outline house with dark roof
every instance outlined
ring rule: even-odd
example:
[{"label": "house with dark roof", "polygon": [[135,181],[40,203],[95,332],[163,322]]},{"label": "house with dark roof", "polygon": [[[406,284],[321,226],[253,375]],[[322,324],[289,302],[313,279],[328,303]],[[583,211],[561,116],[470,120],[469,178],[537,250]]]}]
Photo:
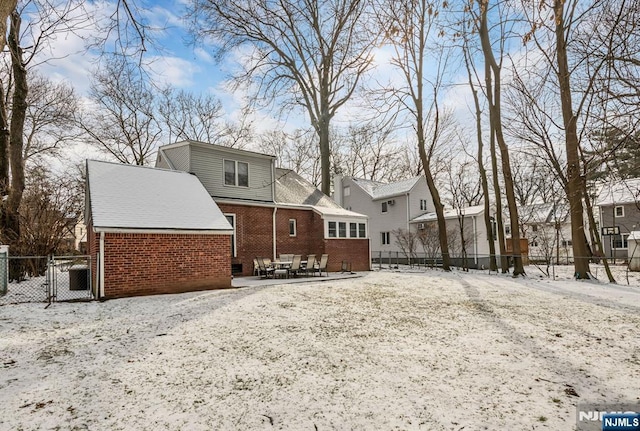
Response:
[{"label": "house with dark roof", "polygon": [[340,271],[344,264],[353,271],[370,270],[370,253],[368,216],[346,210],[321,192],[309,182],[293,171],[277,168],[275,156],[188,140],[160,147],[156,162],[157,167],[191,173],[201,181],[209,196],[221,210],[233,229],[231,245],[231,264],[234,274],[250,276],[253,272],[253,258],[258,257],[269,257],[274,259],[281,254],[314,254],[318,257],[322,254],[329,254],[328,271]]},{"label": "house with dark roof", "polygon": [[86,196],[84,220],[87,226],[87,248],[92,260],[92,283],[95,298],[111,298],[231,287],[231,272],[230,259],[233,228],[197,178],[185,172],[88,160],[86,166]]},{"label": "house with dark roof", "polygon": [[334,200],[344,208],[369,216],[369,231],[371,239],[371,245],[373,253],[382,252],[402,252],[396,241],[393,232],[402,229],[408,231],[416,228],[410,223],[413,219],[423,214],[435,211],[432,199],[425,178],[421,176],[392,183],[385,183],[339,175],[335,175],[334,180]]}]

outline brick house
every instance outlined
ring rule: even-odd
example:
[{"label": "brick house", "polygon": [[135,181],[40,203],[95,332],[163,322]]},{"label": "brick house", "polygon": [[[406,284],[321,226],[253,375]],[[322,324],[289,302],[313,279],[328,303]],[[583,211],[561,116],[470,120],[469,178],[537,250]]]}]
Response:
[{"label": "brick house", "polygon": [[309,182],[291,170],[276,168],[276,160],[274,156],[194,141],[183,141],[160,147],[156,162],[156,167],[188,172],[198,177],[211,197],[222,211],[233,228],[231,251],[231,264],[234,275],[253,275],[253,258],[258,257],[269,257],[274,259],[281,254],[329,254],[328,271],[340,271],[344,262],[354,271],[370,270],[370,253],[367,216],[343,209]]},{"label": "brick house", "polygon": [[87,248],[92,260],[92,272],[95,297],[99,299],[165,293],[173,293],[231,287],[230,263],[232,228],[197,178],[186,173],[152,168],[87,160],[85,220],[87,221]]}]

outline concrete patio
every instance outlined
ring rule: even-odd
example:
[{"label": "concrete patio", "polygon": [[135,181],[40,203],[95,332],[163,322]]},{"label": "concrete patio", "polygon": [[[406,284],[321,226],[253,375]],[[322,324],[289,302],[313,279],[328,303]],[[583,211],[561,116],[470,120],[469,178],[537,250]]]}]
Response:
[{"label": "concrete patio", "polygon": [[332,281],[362,277],[371,272],[331,272],[326,276],[314,276],[302,277],[280,278],[262,278],[258,276],[254,276],[234,277],[232,280],[232,286],[237,288],[242,287],[264,286],[288,284],[301,283],[311,283]]}]

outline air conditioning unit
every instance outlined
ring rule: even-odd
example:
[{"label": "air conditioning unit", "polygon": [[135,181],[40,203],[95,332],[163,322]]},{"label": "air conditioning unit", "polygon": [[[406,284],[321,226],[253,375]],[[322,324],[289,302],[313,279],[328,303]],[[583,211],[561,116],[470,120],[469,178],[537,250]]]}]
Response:
[{"label": "air conditioning unit", "polygon": [[387,204],[391,206],[395,205],[395,200],[390,200],[386,203],[389,203]]},{"label": "air conditioning unit", "polygon": [[425,228],[425,224],[423,223],[419,223],[418,225],[418,229],[420,230],[424,230]]}]

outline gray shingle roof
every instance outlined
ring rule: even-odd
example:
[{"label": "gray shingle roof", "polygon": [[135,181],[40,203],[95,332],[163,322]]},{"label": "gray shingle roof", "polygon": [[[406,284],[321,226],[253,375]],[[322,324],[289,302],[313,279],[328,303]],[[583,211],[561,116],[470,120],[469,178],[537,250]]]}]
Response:
[{"label": "gray shingle roof", "polygon": [[357,178],[353,178],[353,181],[357,184],[375,200],[384,199],[401,195],[410,192],[411,190],[421,178],[420,176],[388,184]]},{"label": "gray shingle roof", "polygon": [[311,183],[293,171],[288,169],[277,168],[275,173],[276,179],[276,203],[298,205],[307,205],[332,208],[341,208],[338,204],[319,190]]},{"label": "gray shingle roof", "polygon": [[188,173],[161,169],[88,160],[87,167],[88,197],[93,224],[96,229],[137,229],[170,230],[224,231],[233,229],[197,177]]}]

